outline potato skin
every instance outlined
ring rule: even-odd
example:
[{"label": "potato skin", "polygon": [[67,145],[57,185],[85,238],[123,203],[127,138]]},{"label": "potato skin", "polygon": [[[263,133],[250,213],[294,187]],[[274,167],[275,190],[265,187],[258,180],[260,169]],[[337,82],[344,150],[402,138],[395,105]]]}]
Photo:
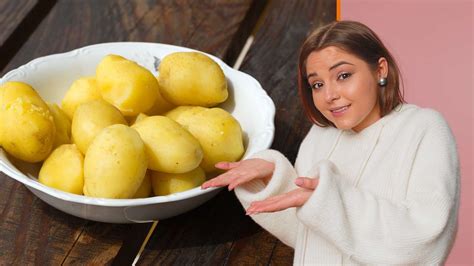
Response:
[{"label": "potato skin", "polygon": [[93,101],[82,104],[77,108],[73,118],[71,130],[73,140],[83,154],[86,154],[88,148],[91,142],[102,129],[114,124],[122,124],[126,125],[127,123],[118,109],[103,100],[95,100]]},{"label": "potato skin", "polygon": [[8,82],[0,86],[0,138],[2,147],[10,154],[16,158],[28,162],[38,162],[44,160],[50,153],[52,149],[55,137],[56,130],[53,118],[48,107],[35,90],[28,84],[21,82]]},{"label": "potato skin", "polygon": [[208,108],[196,106],[180,106],[167,113],[166,116],[176,121],[185,127],[200,143],[204,153],[204,157],[200,166],[208,173],[213,172],[217,170],[214,165],[218,162],[223,161],[236,161],[240,159],[244,152],[244,147],[243,143],[242,130],[237,120],[230,114],[226,111],[220,108]]},{"label": "potato skin", "polygon": [[159,66],[159,78],[160,92],[167,101],[175,105],[193,105],[209,107],[214,106],[225,101],[228,96],[227,81],[223,71],[218,64],[206,55],[196,52],[177,52],[165,56]]},{"label": "potato skin", "polygon": [[117,55],[108,55],[102,59],[96,69],[96,76],[103,99],[110,103],[119,109],[124,116],[135,116],[142,112],[148,111],[153,105],[158,96],[159,90],[157,80],[150,71],[132,61]]},{"label": "potato skin", "polygon": [[53,117],[56,129],[55,139],[54,142],[53,147],[56,148],[64,144],[69,144],[72,142],[71,139],[71,122],[68,117],[64,112],[64,111],[59,108],[57,104],[48,103],[48,106],[51,113]]},{"label": "potato skin", "polygon": [[124,199],[133,197],[142,183],[146,173],[147,167],[147,158],[144,144],[139,135],[135,130],[127,126],[120,124],[116,124],[103,129],[92,142],[85,156],[84,163],[84,195],[93,197],[106,198]]},{"label": "potato skin", "polygon": [[198,141],[186,130],[179,124],[171,119],[163,116],[154,116],[150,117],[146,117],[135,123],[132,128],[136,129],[145,143],[146,150],[149,160],[148,168],[152,170],[170,173],[182,173],[190,171],[199,166],[203,157],[202,149]]},{"label": "potato skin", "polygon": [[66,93],[61,103],[61,107],[66,114],[71,121],[74,115],[75,111],[79,105],[95,100],[102,99],[97,81],[95,77],[83,77],[75,80]]},{"label": "potato skin", "polygon": [[83,169],[84,159],[81,153],[74,144],[64,144],[55,149],[45,161],[43,164],[39,173],[39,182],[50,187],[74,194],[83,195],[84,174]]},{"label": "potato skin", "polygon": [[151,178],[153,191],[156,196],[162,196],[180,192],[188,190],[201,185],[205,180],[205,173],[202,168],[199,167],[189,172],[178,174],[172,174],[152,171]]}]

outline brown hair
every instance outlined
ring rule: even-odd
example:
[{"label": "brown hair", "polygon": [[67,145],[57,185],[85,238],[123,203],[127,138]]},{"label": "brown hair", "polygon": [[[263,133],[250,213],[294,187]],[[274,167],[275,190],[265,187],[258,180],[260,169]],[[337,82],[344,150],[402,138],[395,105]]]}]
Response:
[{"label": "brown hair", "polygon": [[335,126],[314,106],[311,87],[308,83],[306,69],[306,64],[308,56],[314,51],[318,51],[330,46],[334,46],[346,51],[358,57],[364,61],[375,71],[378,66],[378,61],[382,56],[388,61],[388,68],[387,85],[379,90],[378,97],[381,109],[381,116],[388,114],[399,104],[404,102],[403,96],[400,87],[401,74],[395,60],[376,34],[369,28],[361,23],[353,21],[336,21],[321,27],[310,33],[302,45],[299,56],[298,69],[298,88],[305,112],[309,119],[314,123],[320,126]]}]

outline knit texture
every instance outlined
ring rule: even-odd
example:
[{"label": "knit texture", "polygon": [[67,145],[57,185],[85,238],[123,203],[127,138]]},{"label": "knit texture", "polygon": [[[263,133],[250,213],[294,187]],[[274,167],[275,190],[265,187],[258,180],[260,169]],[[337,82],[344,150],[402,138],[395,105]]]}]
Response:
[{"label": "knit texture", "polygon": [[266,186],[261,180],[255,180],[235,189],[236,194],[245,209],[253,201],[284,193],[296,188],[293,181],[297,176],[319,177],[319,185],[305,204],[299,208],[291,208],[281,212],[251,215],[256,222],[283,242],[295,249],[294,264],[442,264],[447,257],[456,233],[459,198],[459,164],[455,141],[449,126],[440,114],[434,110],[420,108],[414,105],[404,104],[360,132],[313,126],[302,143],[294,167],[281,153],[271,150],[262,151],[252,157],[275,162],[275,170],[271,179]]}]

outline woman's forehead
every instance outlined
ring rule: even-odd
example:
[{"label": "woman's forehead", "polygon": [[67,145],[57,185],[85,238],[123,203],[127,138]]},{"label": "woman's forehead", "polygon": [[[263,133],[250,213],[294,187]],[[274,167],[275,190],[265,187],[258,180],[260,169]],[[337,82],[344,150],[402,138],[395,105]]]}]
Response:
[{"label": "woman's forehead", "polygon": [[319,68],[319,71],[329,71],[331,67],[335,66],[341,62],[345,62],[349,63],[353,65],[358,65],[365,62],[354,55],[338,47],[333,46],[329,46],[320,50],[314,51],[310,53],[307,59],[306,64],[306,68],[308,72],[313,71],[317,71]]},{"label": "woman's forehead", "polygon": [[313,59],[312,61],[318,61],[323,62],[334,61],[340,59],[352,59],[352,58],[356,59],[358,58],[354,55],[348,52],[347,51],[335,46],[324,47],[323,49],[311,52],[309,56],[308,55],[308,60]]}]

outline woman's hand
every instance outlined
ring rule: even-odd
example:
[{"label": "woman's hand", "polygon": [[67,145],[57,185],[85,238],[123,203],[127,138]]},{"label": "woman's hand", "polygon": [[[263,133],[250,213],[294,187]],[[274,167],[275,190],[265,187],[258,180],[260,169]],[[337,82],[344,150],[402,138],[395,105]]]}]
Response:
[{"label": "woman's hand", "polygon": [[201,186],[201,188],[204,189],[211,187],[215,187],[228,186],[229,191],[242,184],[257,178],[261,178],[266,184],[272,175],[274,170],[274,164],[270,162],[266,161],[262,159],[248,159],[237,162],[220,162],[215,165],[216,168],[223,169],[228,171],[216,177],[205,182]]},{"label": "woman's hand", "polygon": [[316,188],[319,182],[318,178],[299,177],[295,180],[295,184],[300,187],[284,194],[271,197],[261,201],[257,201],[252,203],[246,211],[247,215],[257,214],[263,212],[275,212],[284,210],[289,208],[296,207],[300,207],[305,204],[312,194]]}]

